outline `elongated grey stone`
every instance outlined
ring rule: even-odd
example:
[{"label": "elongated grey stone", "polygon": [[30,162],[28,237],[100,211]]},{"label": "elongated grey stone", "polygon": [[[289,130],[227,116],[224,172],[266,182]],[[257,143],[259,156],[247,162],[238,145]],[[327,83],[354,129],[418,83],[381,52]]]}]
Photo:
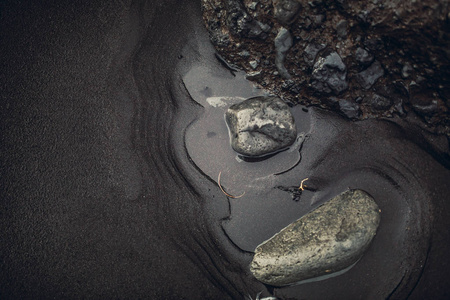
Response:
[{"label": "elongated grey stone", "polygon": [[281,27],[274,41],[276,53],[275,62],[278,71],[281,76],[288,79],[292,78],[288,71],[284,65],[285,58],[288,51],[293,45],[293,41],[292,37],[288,29]]},{"label": "elongated grey stone", "polygon": [[230,139],[232,148],[237,152],[245,156],[252,157],[258,157],[273,153],[283,149],[293,144],[297,136],[297,132],[294,119],[287,105],[280,98],[272,96],[273,97],[256,97],[245,100],[240,103],[232,105],[226,112],[226,121],[230,131]]},{"label": "elongated grey stone", "polygon": [[254,276],[263,283],[275,286],[289,285],[303,280],[321,276],[340,271],[353,265],[360,259],[375,235],[380,221],[380,211],[372,197],[362,190],[349,190],[334,198],[286,227],[274,236],[257,247],[250,268]]}]

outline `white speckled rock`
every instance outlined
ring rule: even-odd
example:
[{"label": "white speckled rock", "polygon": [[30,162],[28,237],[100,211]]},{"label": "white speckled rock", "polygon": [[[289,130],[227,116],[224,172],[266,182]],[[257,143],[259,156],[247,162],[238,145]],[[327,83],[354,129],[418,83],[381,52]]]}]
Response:
[{"label": "white speckled rock", "polygon": [[300,281],[337,272],[351,266],[360,259],[375,235],[380,221],[380,211],[373,198],[363,191],[359,190],[349,190],[334,198],[286,227],[274,236],[257,247],[250,268],[254,276],[263,283],[275,286],[289,285]]},{"label": "white speckled rock", "polygon": [[297,136],[297,132],[293,117],[287,105],[279,97],[254,97],[237,104],[231,106],[226,113],[226,121],[230,131],[231,146],[237,152],[245,156],[256,157],[267,155],[283,149],[293,144]]}]

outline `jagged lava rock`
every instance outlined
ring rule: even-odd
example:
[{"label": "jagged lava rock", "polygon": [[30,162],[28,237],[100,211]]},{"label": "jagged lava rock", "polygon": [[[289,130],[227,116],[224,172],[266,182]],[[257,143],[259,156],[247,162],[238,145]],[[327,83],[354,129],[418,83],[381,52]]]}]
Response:
[{"label": "jagged lava rock", "polygon": [[374,61],[374,63],[369,67],[365,70],[357,74],[357,79],[361,86],[366,90],[372,87],[378,79],[384,75],[384,70],[379,61]]},{"label": "jagged lava rock", "polygon": [[226,111],[226,120],[230,133],[230,139],[232,148],[237,152],[245,156],[252,157],[258,157],[273,153],[283,149],[293,144],[297,136],[297,132],[294,119],[286,103],[284,103],[279,97],[272,96],[270,97],[258,97],[250,98],[232,106]]},{"label": "jagged lava rock", "polygon": [[283,286],[293,284],[303,280],[325,275],[342,270],[353,265],[360,259],[375,235],[380,221],[380,211],[372,197],[362,190],[349,190],[334,198],[286,227],[274,236],[257,247],[250,267],[251,273],[260,281],[271,286]]},{"label": "jagged lava rock", "polygon": [[333,51],[327,51],[317,59],[313,67],[312,76],[313,80],[311,86],[318,91],[324,93],[329,93],[334,92],[335,94],[339,94],[348,88],[348,84],[346,78],[347,73],[346,71],[346,67],[338,53]]}]

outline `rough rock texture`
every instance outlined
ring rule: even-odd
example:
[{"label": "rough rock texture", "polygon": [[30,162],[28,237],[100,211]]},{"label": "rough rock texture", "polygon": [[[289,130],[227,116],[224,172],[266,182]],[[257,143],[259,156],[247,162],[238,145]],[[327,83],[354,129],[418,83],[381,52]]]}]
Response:
[{"label": "rough rock texture", "polygon": [[275,286],[282,286],[292,284],[302,280],[325,275],[345,269],[355,263],[360,259],[374,237],[380,221],[380,210],[372,198],[362,190],[349,190],[336,197],[289,225],[267,241],[257,247],[250,268],[254,276],[263,283]]},{"label": "rough rock texture", "polygon": [[294,143],[297,133],[293,117],[287,105],[279,97],[254,97],[237,104],[231,106],[226,113],[226,121],[230,131],[230,137],[232,148],[237,152],[245,156],[252,157],[257,157],[266,155],[283,149]]},{"label": "rough rock texture", "polygon": [[311,86],[318,91],[327,94],[332,92],[336,94],[340,94],[348,88],[348,84],[346,80],[346,67],[341,58],[336,52],[332,52],[328,51],[318,58],[315,63],[313,67],[312,76],[313,80]]},{"label": "rough rock texture", "polygon": [[363,88],[367,90],[371,88],[375,83],[378,79],[384,75],[384,71],[381,65],[378,61],[375,61],[372,65],[365,70],[357,74],[356,76],[359,83]]},{"label": "rough rock texture", "polygon": [[[251,79],[285,100],[337,110],[338,105],[330,106],[327,97],[339,95],[339,99],[351,102],[369,98],[375,93],[389,99],[381,107],[366,101],[361,102],[358,119],[389,117],[415,112],[423,119],[423,128],[431,131],[450,135],[450,0],[397,1],[385,0],[362,1],[358,0],[225,0],[202,0],[204,21],[211,35],[211,39],[219,53],[230,63],[248,71],[259,71],[261,75]],[[339,67],[333,70],[340,70],[339,88],[333,88],[317,79],[315,64],[324,57],[324,53],[335,53],[334,58],[339,57],[346,71]],[[288,30],[293,40],[292,46],[283,56],[282,72],[278,71],[280,66],[274,42],[282,27]],[[396,94],[382,94],[385,87],[402,85],[406,91],[398,98]],[[260,61],[254,70],[248,61]],[[243,51],[249,54],[245,57],[239,54]]]}]

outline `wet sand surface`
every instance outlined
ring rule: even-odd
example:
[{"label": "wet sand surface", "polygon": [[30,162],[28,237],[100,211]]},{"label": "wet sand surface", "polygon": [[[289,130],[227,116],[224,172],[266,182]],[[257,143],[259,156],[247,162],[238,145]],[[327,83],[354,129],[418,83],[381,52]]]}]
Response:
[{"label": "wet sand surface", "polygon": [[[416,126],[414,117],[351,122],[334,113],[311,108],[292,107],[299,133],[305,132],[304,141],[266,160],[255,162],[238,161],[230,146],[223,114],[228,105],[243,98],[263,94],[238,73],[234,75],[217,60],[203,25],[198,1],[132,1],[69,3],[48,1],[36,3],[2,1],[1,6],[1,133],[0,294],[1,299],[53,298],[242,299],[262,291],[264,296],[273,295],[282,299],[444,299],[449,295],[450,261],[447,254],[450,250],[449,151],[447,138],[427,134]],[[256,281],[248,271],[253,248],[290,223],[349,188],[366,190],[382,210],[380,227],[369,249],[358,263],[345,273],[329,279],[281,288],[266,286]],[[279,186],[295,189],[303,178],[311,189],[304,191],[296,201]],[[222,187],[236,196],[245,191],[243,198],[229,199],[217,186],[220,171]]]}]

